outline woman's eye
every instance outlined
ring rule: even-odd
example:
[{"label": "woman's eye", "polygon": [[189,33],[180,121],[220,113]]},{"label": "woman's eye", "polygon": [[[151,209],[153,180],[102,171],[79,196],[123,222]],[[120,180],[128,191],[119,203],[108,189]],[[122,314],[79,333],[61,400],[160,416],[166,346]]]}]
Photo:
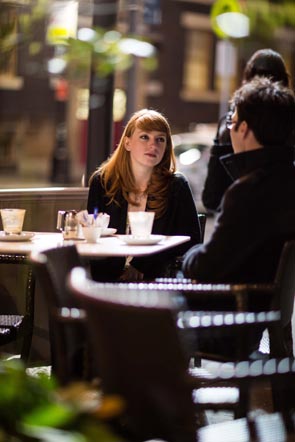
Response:
[{"label": "woman's eye", "polygon": [[165,137],[159,137],[158,139],[157,137],[157,141],[160,143],[165,143],[166,141]]},{"label": "woman's eye", "polygon": [[140,138],[145,140],[148,139],[148,135],[144,135],[146,134],[142,135],[141,134]]}]

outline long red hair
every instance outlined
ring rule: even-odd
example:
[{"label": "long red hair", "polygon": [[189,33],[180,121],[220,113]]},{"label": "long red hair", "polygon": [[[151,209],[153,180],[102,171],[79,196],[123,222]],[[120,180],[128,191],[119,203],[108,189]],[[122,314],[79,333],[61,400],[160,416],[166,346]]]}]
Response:
[{"label": "long red hair", "polygon": [[103,163],[99,167],[90,178],[90,183],[94,175],[99,174],[107,196],[111,202],[119,203],[118,196],[121,192],[123,196],[128,203],[135,203],[130,198],[130,193],[137,194],[139,190],[136,185],[131,166],[130,152],[126,150],[124,145],[126,137],[131,137],[136,128],[146,131],[158,131],[166,134],[167,143],[164,155],[160,163],[154,167],[149,185],[147,189],[148,200],[147,204],[148,210],[154,210],[157,218],[165,212],[166,208],[170,179],[176,169],[176,162],[173,147],[170,127],[166,118],[160,113],[154,110],[148,109],[143,109],[136,112],[132,115],[125,128],[117,148],[109,158]]}]

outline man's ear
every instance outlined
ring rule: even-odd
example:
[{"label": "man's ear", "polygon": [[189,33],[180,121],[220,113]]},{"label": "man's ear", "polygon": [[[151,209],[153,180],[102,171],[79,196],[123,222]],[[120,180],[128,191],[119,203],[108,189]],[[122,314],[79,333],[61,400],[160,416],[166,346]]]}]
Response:
[{"label": "man's ear", "polygon": [[246,121],[242,121],[240,124],[239,128],[244,139],[245,138],[248,136],[249,132],[251,129],[249,127],[247,122]]}]

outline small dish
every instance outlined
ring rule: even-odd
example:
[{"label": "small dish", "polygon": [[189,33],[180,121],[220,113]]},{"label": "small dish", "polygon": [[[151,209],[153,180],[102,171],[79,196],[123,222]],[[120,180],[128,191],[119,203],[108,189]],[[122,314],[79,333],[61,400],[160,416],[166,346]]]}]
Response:
[{"label": "small dish", "polygon": [[14,234],[6,235],[4,231],[1,231],[0,234],[0,241],[13,242],[19,241],[19,242],[23,241],[27,241],[31,240],[34,237],[35,233],[31,232],[23,232],[20,234]]},{"label": "small dish", "polygon": [[102,237],[107,236],[109,236],[114,235],[117,231],[117,229],[113,228],[103,228],[101,235]]},{"label": "small dish", "polygon": [[135,237],[131,235],[118,235],[119,239],[120,239],[129,245],[154,245],[158,243],[164,239],[166,237],[163,235],[149,235],[148,237],[144,238]]}]

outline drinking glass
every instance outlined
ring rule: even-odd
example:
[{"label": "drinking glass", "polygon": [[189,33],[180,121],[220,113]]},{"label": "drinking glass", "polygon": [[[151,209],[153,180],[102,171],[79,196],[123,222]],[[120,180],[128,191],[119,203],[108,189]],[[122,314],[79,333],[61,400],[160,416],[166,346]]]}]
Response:
[{"label": "drinking glass", "polygon": [[149,236],[151,234],[152,230],[155,213],[156,212],[137,211],[133,211],[135,212],[128,212],[129,226],[130,224],[131,233],[134,237],[145,238]]},{"label": "drinking glass", "polygon": [[3,227],[3,229],[6,235],[19,234],[21,234],[26,210],[24,209],[20,209],[8,208],[6,209],[1,209],[1,215]]}]

